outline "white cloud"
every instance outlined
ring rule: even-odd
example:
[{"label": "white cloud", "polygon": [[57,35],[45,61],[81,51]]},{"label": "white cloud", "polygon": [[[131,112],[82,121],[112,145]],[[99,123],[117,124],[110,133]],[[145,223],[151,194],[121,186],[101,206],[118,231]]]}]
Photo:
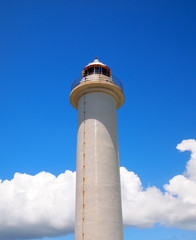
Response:
[{"label": "white cloud", "polygon": [[57,177],[47,172],[41,172],[34,176],[24,174],[16,173],[11,181],[6,180],[0,184],[0,239],[4,240],[7,239],[21,239],[34,238],[46,236],[54,236],[66,234],[73,232],[74,220],[75,194],[75,173],[67,170],[65,173],[61,174]]},{"label": "white cloud", "polygon": [[[67,171],[56,177],[50,173],[42,172],[34,176],[24,174],[16,173],[11,181],[6,180],[0,183],[0,240],[13,239],[20,239],[40,238],[46,236],[54,236],[65,235],[74,231],[75,185],[75,172]],[[136,174],[123,167],[120,168],[121,176],[122,193],[123,221],[125,226],[147,227],[151,227],[156,223],[170,227],[170,226],[185,229],[196,230],[196,140],[185,140],[178,144],[177,149],[181,151],[191,151],[191,157],[187,164],[185,174],[173,177],[164,187],[165,191],[162,192],[154,186],[143,189],[140,179]]]},{"label": "white cloud", "polygon": [[187,163],[185,175],[186,175],[192,180],[196,181],[196,140],[192,139],[188,139],[190,140],[184,140],[179,144],[177,145],[177,149],[183,152],[186,151],[190,151],[191,153],[191,157],[189,161]]},{"label": "white cloud", "polygon": [[125,168],[121,168],[122,201],[124,221],[124,226],[150,227],[157,223],[159,223],[165,226],[170,226],[182,229],[196,230],[196,141],[192,139],[188,140],[185,140],[181,143],[177,145],[177,149],[181,151],[191,151],[191,159],[188,161],[184,175],[178,175],[172,178],[169,182],[169,184],[164,185],[165,192],[161,192],[157,187],[149,187],[144,190],[140,181],[139,177],[132,172],[128,172]]}]

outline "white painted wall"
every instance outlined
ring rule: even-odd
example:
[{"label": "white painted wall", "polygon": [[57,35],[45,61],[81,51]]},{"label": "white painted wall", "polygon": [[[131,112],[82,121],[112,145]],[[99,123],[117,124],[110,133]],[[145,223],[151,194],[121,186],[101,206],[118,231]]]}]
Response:
[{"label": "white painted wall", "polygon": [[119,166],[118,147],[117,124],[116,103],[113,97],[106,93],[96,92],[84,94],[79,100],[78,105],[78,124],[77,147],[77,160],[76,203],[76,213],[75,236],[75,240],[123,240],[122,214],[121,205],[120,182]]}]

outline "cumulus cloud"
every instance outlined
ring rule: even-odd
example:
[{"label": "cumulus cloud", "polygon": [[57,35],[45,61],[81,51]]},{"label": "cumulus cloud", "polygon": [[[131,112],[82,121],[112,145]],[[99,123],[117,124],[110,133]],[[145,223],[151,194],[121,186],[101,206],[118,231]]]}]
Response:
[{"label": "cumulus cloud", "polygon": [[4,240],[7,239],[17,239],[38,238],[46,236],[55,236],[64,235],[73,232],[74,226],[75,189],[75,172],[65,171],[65,173],[61,174],[57,177],[47,172],[41,172],[34,176],[24,174],[16,173],[11,181],[6,180],[0,183],[0,239]]},{"label": "cumulus cloud", "polygon": [[191,180],[196,181],[196,140],[192,139],[188,139],[190,140],[184,140],[179,144],[177,145],[177,149],[183,152],[186,151],[190,151],[191,153],[191,157],[189,161],[187,163],[185,175],[187,175]]},{"label": "cumulus cloud", "polygon": [[[15,239],[26,239],[65,235],[74,231],[75,183],[75,172],[66,171],[57,177],[47,172],[41,172],[34,176],[24,174],[16,173],[11,181],[0,181],[0,240]],[[137,227],[144,228],[151,227],[156,223],[169,227],[176,227],[182,229],[196,230],[196,140],[185,140],[176,146],[179,151],[190,151],[191,155],[190,159],[187,163],[185,171],[183,174],[175,176],[165,185],[163,192],[155,186],[144,189],[139,177],[133,172],[129,171],[125,167],[120,167],[123,216],[124,225],[128,227]]]},{"label": "cumulus cloud", "polygon": [[152,227],[156,223],[160,223],[161,225],[175,227],[182,229],[196,230],[196,140],[191,139],[189,140],[185,140],[181,143],[177,145],[177,149],[181,151],[191,151],[191,157],[187,164],[185,173],[182,175],[178,175],[172,178],[169,183],[164,185],[164,193],[154,186],[143,189],[140,179],[137,175],[121,167],[121,180],[122,196],[123,218],[125,226],[148,227]]}]

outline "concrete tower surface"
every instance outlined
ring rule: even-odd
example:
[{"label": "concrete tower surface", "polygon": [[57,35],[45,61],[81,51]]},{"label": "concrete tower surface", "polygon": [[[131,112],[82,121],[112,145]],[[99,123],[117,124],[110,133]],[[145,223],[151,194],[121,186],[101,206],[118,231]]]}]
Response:
[{"label": "concrete tower surface", "polygon": [[111,71],[107,66],[95,59],[92,63],[88,64],[84,69],[82,73],[82,77],[78,78],[72,85],[70,97],[70,101],[73,107],[78,110],[77,152],[76,177],[76,211],[75,234],[75,240],[123,240],[122,212],[121,201],[120,175],[119,170],[118,136],[117,133],[117,117],[116,110],[121,107],[124,101],[124,96],[121,82],[116,78],[111,75]]}]

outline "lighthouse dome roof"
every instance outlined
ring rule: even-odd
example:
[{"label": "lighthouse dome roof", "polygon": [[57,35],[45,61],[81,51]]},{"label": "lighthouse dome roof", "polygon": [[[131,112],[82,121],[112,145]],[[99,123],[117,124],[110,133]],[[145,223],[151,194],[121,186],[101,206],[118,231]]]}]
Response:
[{"label": "lighthouse dome roof", "polygon": [[98,65],[107,66],[101,62],[96,58],[95,59],[95,60],[87,65],[86,67],[88,67],[92,65]]}]

